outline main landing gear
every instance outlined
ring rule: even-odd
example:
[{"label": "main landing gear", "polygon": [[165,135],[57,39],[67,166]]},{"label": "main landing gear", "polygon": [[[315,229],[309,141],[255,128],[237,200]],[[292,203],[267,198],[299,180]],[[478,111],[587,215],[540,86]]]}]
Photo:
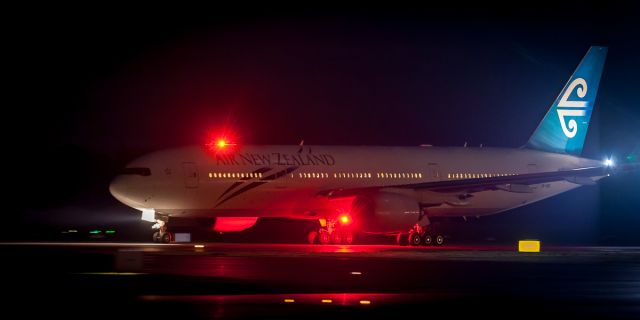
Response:
[{"label": "main landing gear", "polygon": [[160,220],[156,220],[156,224],[151,228],[156,229],[158,229],[158,231],[154,232],[153,237],[153,241],[157,243],[169,243],[173,241],[173,234],[167,230],[168,226],[167,225],[168,221]]},{"label": "main landing gear", "polygon": [[445,240],[444,236],[438,233],[433,230],[426,230],[417,224],[407,233],[399,233],[396,238],[397,245],[406,245],[417,246],[421,245],[428,246],[434,245],[439,246],[443,245]]},{"label": "main landing gear", "polygon": [[352,228],[337,220],[329,220],[321,221],[321,225],[318,231],[311,231],[308,235],[308,242],[311,244],[320,244],[324,245],[329,244],[342,244],[349,245],[354,243],[354,233]]}]

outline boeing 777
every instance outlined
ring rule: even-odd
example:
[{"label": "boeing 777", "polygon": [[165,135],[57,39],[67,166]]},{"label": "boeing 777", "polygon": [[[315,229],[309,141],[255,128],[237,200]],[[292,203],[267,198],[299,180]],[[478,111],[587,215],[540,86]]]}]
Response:
[{"label": "boeing 777", "polygon": [[187,147],[154,152],[132,161],[111,183],[110,192],[119,201],[142,212],[143,219],[155,222],[159,229],[152,238],[157,242],[172,242],[170,222],[173,218],[215,218],[214,231],[238,231],[251,227],[262,217],[283,217],[295,219],[311,219],[319,221],[318,229],[308,234],[311,243],[353,243],[355,232],[398,234],[398,242],[416,245],[442,244],[445,239],[431,224],[429,220],[439,217],[458,217],[490,215],[533,203],[584,185],[591,185],[608,174],[608,163],[600,159],[588,159],[581,156],[608,48],[595,46],[590,48],[526,144],[518,148],[460,147],[397,147],[277,145],[266,146],[238,145],[223,140],[204,146]]}]

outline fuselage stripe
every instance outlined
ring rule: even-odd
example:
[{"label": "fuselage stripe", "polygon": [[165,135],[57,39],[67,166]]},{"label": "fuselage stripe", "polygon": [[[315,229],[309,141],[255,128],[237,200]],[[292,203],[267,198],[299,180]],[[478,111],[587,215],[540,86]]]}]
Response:
[{"label": "fuselage stripe", "polygon": [[230,195],[221,201],[216,204],[216,207],[233,198],[238,195],[268,182],[264,180],[274,180],[279,178],[298,169],[298,167],[289,167],[289,168],[279,171],[271,175],[267,176],[263,178],[258,182],[253,182],[238,190],[234,192]]},{"label": "fuselage stripe", "polygon": [[[251,179],[253,179],[248,176],[247,177],[240,179],[244,181],[242,181],[235,182],[220,195],[217,200],[219,200],[225,195],[234,189],[241,185],[247,180]],[[267,167],[263,167],[251,172],[254,173],[263,173],[268,171],[272,169]]]}]

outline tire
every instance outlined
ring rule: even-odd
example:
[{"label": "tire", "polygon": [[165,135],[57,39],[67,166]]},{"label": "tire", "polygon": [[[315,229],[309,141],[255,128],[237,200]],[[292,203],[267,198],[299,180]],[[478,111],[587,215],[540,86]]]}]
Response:
[{"label": "tire", "polygon": [[343,243],[347,245],[350,245],[354,243],[354,236],[353,232],[346,232],[343,236]]},{"label": "tire", "polygon": [[435,238],[435,244],[438,246],[442,246],[444,243],[444,236],[440,235],[437,235]]},{"label": "tire", "polygon": [[310,233],[309,231],[308,237],[307,239],[309,244],[315,244],[317,239],[318,239],[318,232],[316,231],[311,231]]},{"label": "tire", "polygon": [[429,246],[433,245],[433,239],[429,234],[425,234],[423,238],[423,243],[425,246]]},{"label": "tire", "polygon": [[153,235],[153,242],[155,243],[159,243],[160,241],[160,237],[159,232],[156,231]]},{"label": "tire", "polygon": [[324,231],[323,232],[319,232],[318,237],[318,243],[324,245],[329,244],[331,239],[328,233],[329,232]]},{"label": "tire", "polygon": [[417,246],[421,244],[422,242],[422,238],[418,232],[413,232],[408,235],[408,239],[409,243],[413,246]]},{"label": "tire", "polygon": [[161,238],[161,242],[164,243],[170,243],[172,240],[172,236],[169,232],[165,232],[162,236]]},{"label": "tire", "polygon": [[331,236],[331,242],[334,244],[341,244],[343,239],[342,232],[338,231],[334,231]]}]

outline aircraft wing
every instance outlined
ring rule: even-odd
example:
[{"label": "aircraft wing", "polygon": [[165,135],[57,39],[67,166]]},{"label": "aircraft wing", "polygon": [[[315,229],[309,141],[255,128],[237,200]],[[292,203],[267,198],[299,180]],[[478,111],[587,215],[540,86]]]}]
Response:
[{"label": "aircraft wing", "polygon": [[331,198],[347,197],[389,188],[423,190],[446,193],[463,193],[468,194],[488,190],[503,190],[513,192],[528,192],[528,186],[536,184],[558,181],[567,181],[582,185],[590,185],[596,182],[590,178],[608,175],[610,169],[602,166],[597,167],[589,167],[568,169],[550,172],[531,173],[497,177],[447,180],[443,181],[393,185],[357,188],[325,190],[318,193],[319,196],[325,196]]}]

